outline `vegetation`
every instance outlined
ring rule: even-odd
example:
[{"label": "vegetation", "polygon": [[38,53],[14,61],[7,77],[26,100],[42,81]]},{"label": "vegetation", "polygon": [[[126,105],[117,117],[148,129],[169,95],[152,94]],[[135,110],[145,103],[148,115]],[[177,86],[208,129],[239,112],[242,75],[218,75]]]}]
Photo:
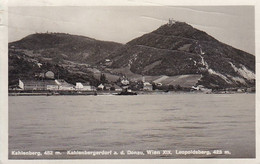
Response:
[{"label": "vegetation", "polygon": [[[230,62],[239,69],[244,67],[249,70],[255,73],[255,56],[239,50],[220,42],[206,33],[195,28],[183,22],[177,22],[172,25],[164,25],[152,32],[144,35],[133,40],[124,45],[118,43],[101,41],[86,37],[59,33],[38,33],[30,35],[16,42],[9,43],[9,83],[11,84],[19,78],[34,79],[36,73],[38,73],[50,70],[54,72],[56,76],[64,79],[73,84],[77,82],[91,82],[91,84],[96,86],[101,83],[107,83],[111,76],[119,74],[113,74],[113,69],[118,68],[123,70],[120,75],[130,74],[152,76],[160,76],[164,75],[168,76],[185,75],[197,75],[202,78],[193,85],[202,85],[208,88],[217,89],[235,87],[250,87],[255,86],[255,80],[247,79],[231,66]],[[154,84],[152,89],[171,90],[183,90],[184,85],[176,86],[166,85],[162,86],[158,86]],[[133,89],[139,90],[141,82],[131,82],[130,85]],[[100,77],[94,77],[95,69],[104,72]],[[244,80],[246,82],[235,81],[232,77]],[[217,73],[209,73],[209,68]],[[109,64],[104,61],[109,58]],[[223,79],[224,75],[228,80]],[[37,65],[41,62],[42,66]],[[169,82],[166,84],[173,84]]]},{"label": "vegetation", "polygon": [[103,84],[108,83],[108,79],[107,81],[105,74],[101,74],[100,79],[100,83]]},{"label": "vegetation", "polygon": [[[254,82],[245,78],[231,67],[230,62],[234,64],[237,68],[241,68],[243,66],[255,73],[255,56],[222,43],[202,31],[196,29],[186,23],[178,22],[171,26],[165,25],[150,33],[144,35],[129,42],[124,46],[122,47],[112,55],[110,57],[113,61],[111,68],[120,68],[130,65],[130,69],[133,73],[151,76],[162,75],[170,76],[192,74],[201,74],[203,77],[199,83],[210,88],[220,87],[218,88],[227,87],[236,87],[255,86]],[[205,62],[207,63],[208,67],[222,75],[226,76],[231,82],[230,84],[219,76],[213,74],[209,74]],[[244,79],[246,83],[241,83],[233,80],[231,77],[238,77]],[[202,56],[205,63],[202,62]]]},{"label": "vegetation", "polygon": [[44,72],[50,71],[54,72],[56,80],[57,79],[63,79],[68,82],[72,84],[76,84],[76,82],[90,82],[92,85],[97,86],[99,81],[95,79],[91,72],[86,73],[84,74],[74,73],[67,70],[59,65],[52,62],[45,62],[47,61],[40,63],[43,65],[39,66],[37,61],[38,60],[36,60],[25,55],[24,53],[18,52],[9,51],[9,85],[13,85],[13,84],[17,83],[18,79],[26,79],[30,80],[37,79],[37,74],[42,73],[46,73]]}]

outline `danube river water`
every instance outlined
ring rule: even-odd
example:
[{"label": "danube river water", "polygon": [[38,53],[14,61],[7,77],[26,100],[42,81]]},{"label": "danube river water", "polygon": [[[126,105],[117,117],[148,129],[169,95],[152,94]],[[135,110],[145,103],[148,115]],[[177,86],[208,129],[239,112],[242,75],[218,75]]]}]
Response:
[{"label": "danube river water", "polygon": [[[22,158],[127,158],[217,158],[251,158],[255,157],[255,94],[182,94],[169,94],[126,96],[114,96],[110,95],[98,96],[13,96],[9,97],[9,158],[17,159]],[[113,154],[100,154],[100,151],[111,151]],[[149,155],[148,150],[156,150],[155,155]],[[32,154],[36,152],[43,153],[38,156]],[[97,155],[93,156],[93,151],[97,151]],[[72,153],[67,150],[76,150]],[[119,155],[114,154],[115,150]],[[209,152],[204,154],[203,151]]]}]

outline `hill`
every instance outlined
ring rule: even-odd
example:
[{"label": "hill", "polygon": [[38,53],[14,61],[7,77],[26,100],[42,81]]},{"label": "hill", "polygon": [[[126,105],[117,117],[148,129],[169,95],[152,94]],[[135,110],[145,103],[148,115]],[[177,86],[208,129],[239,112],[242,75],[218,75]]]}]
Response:
[{"label": "hill", "polygon": [[109,57],[113,62],[111,66],[112,69],[125,68],[129,68],[131,72],[142,75],[151,76],[155,76],[164,75],[168,76],[189,75],[201,75],[201,78],[197,80],[197,85],[200,84],[210,88],[242,87],[254,86],[255,82],[255,57],[248,53],[242,51],[220,42],[206,33],[195,28],[183,22],[175,22],[172,24],[166,24],[160,27],[156,30],[144,35],[129,42],[125,45],[121,47],[111,55]]},{"label": "hill", "polygon": [[79,62],[83,62],[89,64],[97,64],[108,56],[112,52],[116,49],[122,45],[114,42],[101,41],[97,40],[87,37],[75,35],[66,34],[62,33],[37,33],[28,36],[20,40],[15,42],[9,43],[9,47],[13,47],[16,49],[26,50],[26,53],[31,55],[40,57],[45,58],[54,58],[58,61],[66,60]]},{"label": "hill", "polygon": [[8,66],[9,71],[8,69],[9,75],[8,73],[9,81],[9,85],[13,85],[17,83],[18,83],[18,79],[25,79],[30,80],[39,78],[36,76],[41,73],[46,73],[44,72],[50,71],[54,72],[56,80],[57,79],[63,79],[68,82],[75,85],[76,82],[89,82],[93,85],[97,86],[99,82],[95,77],[94,79],[93,73],[89,71],[81,72],[81,73],[68,70],[61,65],[48,61],[40,61],[36,59],[38,58],[33,58],[29,56],[22,52],[13,51],[9,51]]},{"label": "hill", "polygon": [[[100,74],[104,73],[107,77],[109,81],[115,81],[124,76],[133,81],[142,80],[144,76],[146,81],[168,85],[179,85],[185,87],[190,87],[196,85],[202,85],[208,88],[218,89],[225,88],[230,88],[251,87],[255,86],[255,56],[225,44],[204,32],[195,28],[188,24],[183,22],[175,22],[166,24],[151,32],[132,40],[124,45],[118,43],[102,41],[87,37],[60,33],[38,33],[30,35],[16,42],[9,43],[9,83],[20,77],[32,78],[37,72],[51,70],[57,75],[58,74],[71,83],[75,83],[78,79],[83,82],[89,81],[93,84],[97,85]],[[36,63],[44,64],[40,69]]]}]

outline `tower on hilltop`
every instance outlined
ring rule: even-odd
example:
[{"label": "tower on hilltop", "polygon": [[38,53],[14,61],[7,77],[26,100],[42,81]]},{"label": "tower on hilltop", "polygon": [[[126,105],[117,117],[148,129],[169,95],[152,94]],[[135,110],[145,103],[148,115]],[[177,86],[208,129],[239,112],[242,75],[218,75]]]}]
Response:
[{"label": "tower on hilltop", "polygon": [[168,26],[169,25],[170,26],[175,23],[177,22],[172,18],[169,18]]}]

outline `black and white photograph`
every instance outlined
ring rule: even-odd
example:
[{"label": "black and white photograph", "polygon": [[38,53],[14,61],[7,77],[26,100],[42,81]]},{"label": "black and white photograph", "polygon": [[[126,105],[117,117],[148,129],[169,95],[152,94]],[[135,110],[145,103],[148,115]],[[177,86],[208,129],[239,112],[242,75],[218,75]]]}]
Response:
[{"label": "black and white photograph", "polygon": [[78,6],[8,6],[8,78],[8,156],[8,160],[30,160],[123,159],[256,159],[256,80],[255,5],[203,5],[175,6],[171,5],[155,6],[144,5],[140,6]]}]

